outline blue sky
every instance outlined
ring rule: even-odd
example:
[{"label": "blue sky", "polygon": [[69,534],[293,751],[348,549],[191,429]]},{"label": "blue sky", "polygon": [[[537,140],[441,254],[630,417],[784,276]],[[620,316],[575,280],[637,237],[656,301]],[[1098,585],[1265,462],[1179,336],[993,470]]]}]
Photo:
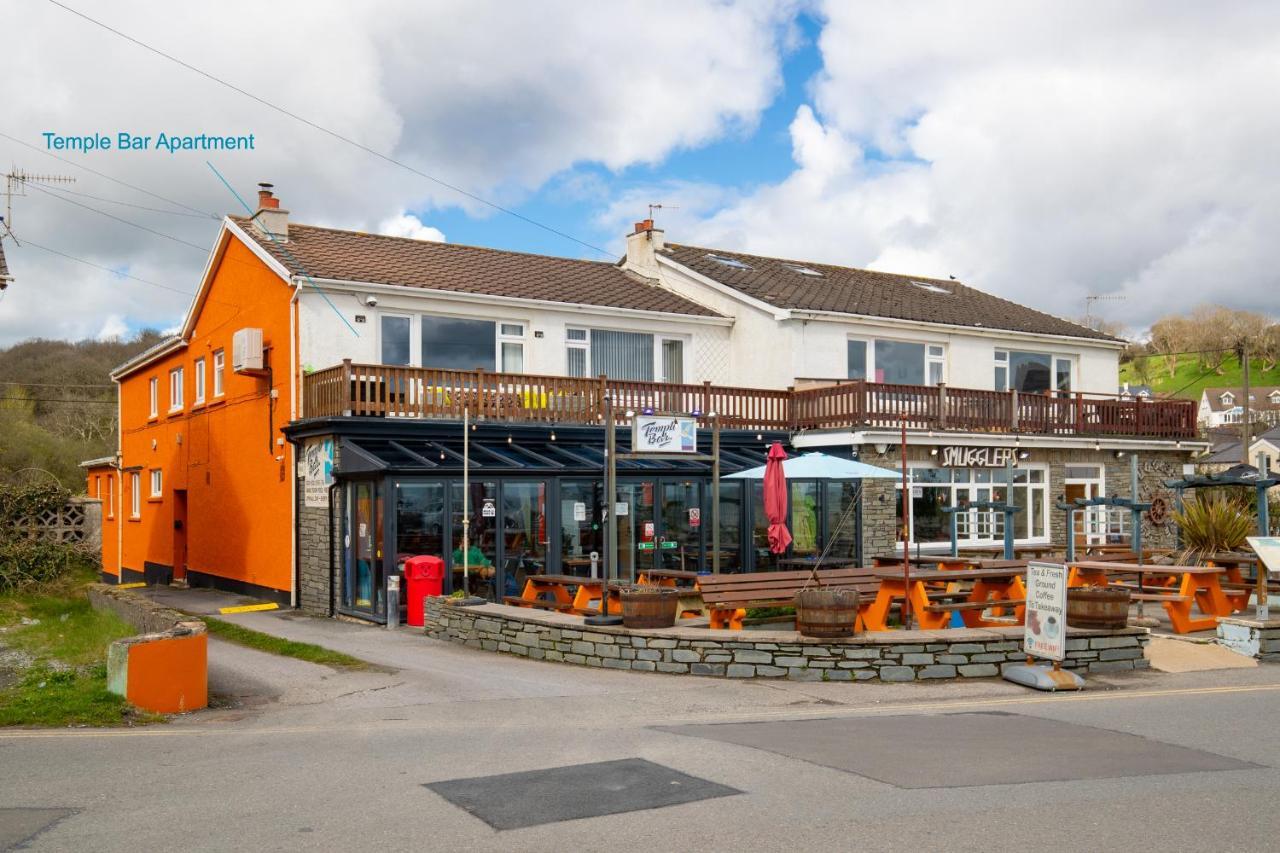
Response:
[{"label": "blue sky", "polygon": [[[822,57],[817,43],[822,23],[810,15],[802,14],[796,18],[798,37],[782,57],[782,87],[754,127],[739,129],[705,146],[679,149],[658,163],[633,165],[616,173],[595,163],[580,164],[555,176],[548,184],[512,208],[524,216],[595,245],[620,252],[623,233],[604,230],[595,219],[597,204],[643,188],[679,182],[723,187],[728,192],[747,192],[759,185],[780,182],[794,169],[789,126],[801,104],[812,101],[811,82],[822,69]],[[566,239],[500,213],[475,218],[457,206],[443,209],[411,211],[424,222],[443,231],[450,242],[545,254],[601,259],[605,257]],[[637,221],[647,216],[647,205],[638,202],[631,218]],[[567,189],[584,184],[590,187],[591,196]],[[649,201],[664,202],[659,191]],[[661,210],[654,217],[661,223]]]}]

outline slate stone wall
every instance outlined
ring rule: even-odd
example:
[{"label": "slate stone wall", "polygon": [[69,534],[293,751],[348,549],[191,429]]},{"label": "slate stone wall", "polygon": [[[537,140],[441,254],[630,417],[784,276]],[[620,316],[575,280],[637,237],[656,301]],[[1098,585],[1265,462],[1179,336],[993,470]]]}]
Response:
[{"label": "slate stone wall", "polygon": [[[299,534],[298,550],[300,583],[298,604],[303,611],[320,615],[328,615],[330,599],[330,556],[329,552],[330,516],[337,527],[334,532],[333,575],[335,583],[334,601],[340,601],[342,592],[342,570],[341,514],[343,509],[343,489],[336,490],[333,499],[337,505],[331,508],[306,507],[303,499],[304,473],[301,467],[303,455],[298,453],[299,464],[296,480]],[[334,441],[334,468],[340,465],[340,442]]]},{"label": "slate stone wall", "polygon": [[[427,598],[424,630],[428,636],[482,650],[578,665],[637,671],[736,678],[775,678],[799,681],[900,681],[992,677],[999,675],[1004,664],[1025,662],[1021,628],[878,632],[844,640],[817,640],[789,632],[741,632],[680,628],[649,630],[585,626],[574,617],[500,605],[455,607],[446,598]],[[1069,631],[1065,668],[1092,673],[1146,669],[1144,650],[1150,636],[1145,628],[1128,628],[1115,631]]]}]

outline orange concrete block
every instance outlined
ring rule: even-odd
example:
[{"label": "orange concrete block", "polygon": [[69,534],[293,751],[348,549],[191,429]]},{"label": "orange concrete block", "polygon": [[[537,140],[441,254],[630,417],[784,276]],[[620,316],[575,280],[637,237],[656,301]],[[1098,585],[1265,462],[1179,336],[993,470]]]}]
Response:
[{"label": "orange concrete block", "polygon": [[193,635],[163,638],[131,643],[128,652],[126,699],[136,707],[160,713],[179,713],[205,708],[208,703],[207,672],[207,636],[203,631]]}]

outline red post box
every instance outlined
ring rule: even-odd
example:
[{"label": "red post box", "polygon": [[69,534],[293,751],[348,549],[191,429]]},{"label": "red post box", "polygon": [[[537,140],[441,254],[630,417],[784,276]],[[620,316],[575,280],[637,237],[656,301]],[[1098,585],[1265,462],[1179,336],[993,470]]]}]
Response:
[{"label": "red post box", "polygon": [[407,612],[406,625],[420,627],[424,626],[424,596],[442,596],[444,576],[444,562],[441,557],[425,555],[411,557],[406,560],[404,566]]}]

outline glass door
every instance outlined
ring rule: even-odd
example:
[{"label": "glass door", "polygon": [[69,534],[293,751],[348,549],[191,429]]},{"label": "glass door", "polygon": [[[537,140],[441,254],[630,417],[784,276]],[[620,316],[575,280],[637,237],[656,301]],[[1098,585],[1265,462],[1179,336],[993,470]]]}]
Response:
[{"label": "glass door", "polygon": [[348,484],[348,525],[346,539],[347,564],[343,587],[343,603],[346,610],[377,616],[385,615],[385,581],[382,560],[382,497],[378,482],[362,481]]},{"label": "glass door", "polygon": [[[469,493],[465,495],[461,481],[452,481],[450,493],[450,526],[453,543],[450,562],[453,590],[466,590],[468,594],[494,600],[497,592],[497,511],[498,483],[491,481],[470,480]],[[469,516],[467,559],[467,571],[464,580],[462,541],[464,503],[467,507]]]},{"label": "glass door", "polygon": [[617,485],[617,521],[618,551],[614,565],[614,576],[624,580],[634,581],[639,572],[656,567],[658,544],[655,510],[655,483],[650,482],[622,482]]},{"label": "glass door", "polygon": [[657,550],[659,567],[687,571],[699,571],[702,567],[702,485],[701,481],[681,480],[677,481],[664,481],[660,483],[660,508],[661,528],[658,532]]},{"label": "glass door", "polygon": [[502,575],[499,583],[504,595],[520,595],[528,575],[545,574],[548,536],[546,506],[546,483],[539,481],[509,481],[502,484],[502,510],[501,515],[503,546]]}]

